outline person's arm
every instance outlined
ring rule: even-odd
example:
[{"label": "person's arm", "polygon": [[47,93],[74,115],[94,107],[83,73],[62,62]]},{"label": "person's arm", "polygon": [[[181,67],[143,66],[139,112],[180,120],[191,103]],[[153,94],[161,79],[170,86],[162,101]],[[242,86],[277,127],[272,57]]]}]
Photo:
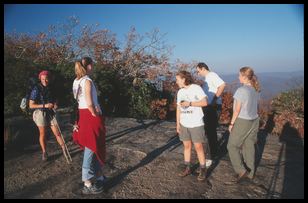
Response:
[{"label": "person's arm", "polygon": [[97,116],[98,114],[94,106],[93,100],[92,97],[92,88],[91,81],[87,80],[85,82],[85,97],[87,105],[89,110],[93,116]]},{"label": "person's arm", "polygon": [[192,106],[195,107],[204,107],[208,105],[208,103],[206,97],[202,98],[202,99],[198,101],[190,102],[187,101],[181,102],[181,106],[184,107]]},{"label": "person's arm", "polygon": [[218,98],[220,97],[224,90],[226,85],[224,82],[223,84],[218,87],[217,92],[216,92],[212,101],[212,104],[215,104]]},{"label": "person's arm", "polygon": [[229,131],[231,132],[232,129],[235,121],[237,118],[240,112],[241,108],[241,102],[235,99],[234,101],[235,103],[234,109],[230,124],[229,125]]},{"label": "person's arm", "polygon": [[30,109],[41,108],[52,108],[55,106],[51,103],[48,103],[44,105],[42,104],[36,104],[34,100],[29,100],[29,107]]}]

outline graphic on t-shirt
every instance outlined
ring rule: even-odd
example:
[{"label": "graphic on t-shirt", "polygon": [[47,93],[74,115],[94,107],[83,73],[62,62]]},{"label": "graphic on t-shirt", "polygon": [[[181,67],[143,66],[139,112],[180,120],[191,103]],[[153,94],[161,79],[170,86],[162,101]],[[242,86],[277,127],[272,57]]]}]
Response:
[{"label": "graphic on t-shirt", "polygon": [[[185,113],[185,114],[189,113],[193,113],[193,111],[192,110],[188,110],[190,106],[181,106],[181,113]],[[184,99],[181,100],[181,104],[183,102],[190,102],[189,96],[187,95],[185,95]]]}]

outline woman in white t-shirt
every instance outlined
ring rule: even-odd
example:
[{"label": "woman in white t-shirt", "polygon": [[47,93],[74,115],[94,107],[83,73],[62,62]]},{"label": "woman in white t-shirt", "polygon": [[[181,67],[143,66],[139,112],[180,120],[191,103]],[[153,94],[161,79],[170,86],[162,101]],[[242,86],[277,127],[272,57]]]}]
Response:
[{"label": "woman in white t-shirt", "polygon": [[101,168],[105,162],[106,150],[105,141],[106,130],[104,120],[97,96],[97,91],[93,80],[89,77],[93,70],[93,64],[92,59],[88,57],[84,57],[82,60],[75,63],[75,70],[76,78],[73,84],[73,91],[74,97],[78,102],[79,119],[77,125],[79,126],[74,130],[73,137],[74,142],[80,146],[84,151],[84,155],[82,167],[82,180],[84,184],[82,191],[83,194],[97,194],[102,192],[103,188],[102,184],[104,180]]},{"label": "woman in white t-shirt", "polygon": [[177,99],[176,128],[179,135],[180,139],[183,143],[184,147],[184,161],[186,166],[183,172],[179,173],[179,176],[184,177],[192,173],[191,166],[191,154],[192,142],[197,153],[197,154],[200,165],[198,178],[199,182],[205,180],[206,176],[206,158],[204,150],[203,145],[206,141],[203,118],[204,114],[201,108],[207,105],[207,97],[202,89],[199,85],[192,84],[193,80],[191,74],[186,71],[181,71],[176,74],[176,82],[180,89],[177,94]]}]

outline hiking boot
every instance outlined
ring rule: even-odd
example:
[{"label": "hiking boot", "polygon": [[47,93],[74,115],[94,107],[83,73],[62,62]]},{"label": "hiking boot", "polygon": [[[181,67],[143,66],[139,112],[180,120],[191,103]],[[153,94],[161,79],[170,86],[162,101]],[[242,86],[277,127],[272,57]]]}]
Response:
[{"label": "hiking boot", "polygon": [[[213,163],[213,161],[209,159],[206,159],[206,165],[205,163],[207,170]],[[199,166],[196,171],[196,173],[200,173],[201,167]]]},{"label": "hiking boot", "polygon": [[101,185],[100,188],[97,184],[93,184],[89,187],[88,187],[84,185],[83,189],[82,190],[82,194],[98,194],[102,192],[103,192],[103,188]]},{"label": "hiking boot", "polygon": [[178,175],[178,176],[183,177],[184,177],[191,174],[192,172],[191,167],[187,166],[186,167],[184,170],[185,171],[180,172]]},{"label": "hiking boot", "polygon": [[47,152],[44,152],[42,155],[42,161],[47,161],[48,160],[48,156]]},{"label": "hiking boot", "polygon": [[198,181],[204,181],[206,178],[206,174],[207,176],[206,172],[206,168],[201,168],[200,166],[199,173],[199,174],[197,178]]}]

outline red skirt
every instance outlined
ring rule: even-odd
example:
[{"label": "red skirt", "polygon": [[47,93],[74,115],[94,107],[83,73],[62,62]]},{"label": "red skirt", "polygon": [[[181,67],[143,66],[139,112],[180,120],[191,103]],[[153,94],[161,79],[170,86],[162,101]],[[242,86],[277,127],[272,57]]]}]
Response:
[{"label": "red skirt", "polygon": [[73,133],[73,138],[74,142],[80,146],[84,151],[85,147],[87,147],[88,148],[95,153],[97,158],[100,162],[102,164],[106,163],[105,162],[106,152],[106,130],[103,116],[95,116],[97,117],[92,116],[92,115],[88,109],[79,109],[79,119],[78,124],[79,128],[77,133],[75,130]]}]

